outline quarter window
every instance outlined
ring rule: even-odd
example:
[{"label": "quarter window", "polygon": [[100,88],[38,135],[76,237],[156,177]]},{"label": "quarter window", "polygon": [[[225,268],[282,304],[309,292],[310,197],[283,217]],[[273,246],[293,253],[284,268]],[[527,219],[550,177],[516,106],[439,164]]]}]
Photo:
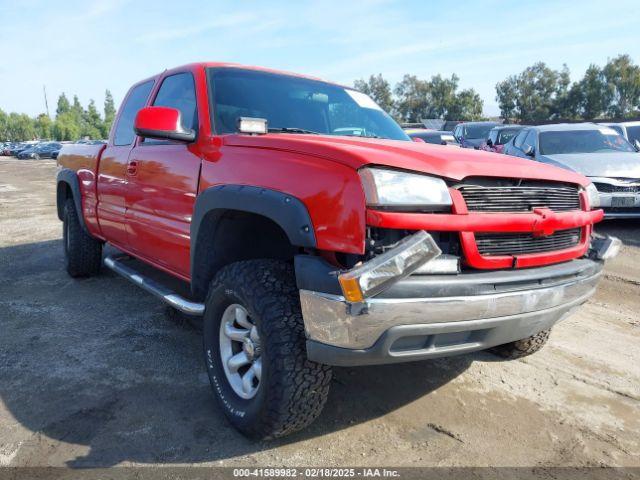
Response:
[{"label": "quarter window", "polygon": [[129,145],[133,142],[135,135],[133,128],[136,115],[140,109],[144,107],[151,91],[153,85],[153,81],[148,81],[133,88],[123,104],[114,135],[114,146],[121,146]]}]

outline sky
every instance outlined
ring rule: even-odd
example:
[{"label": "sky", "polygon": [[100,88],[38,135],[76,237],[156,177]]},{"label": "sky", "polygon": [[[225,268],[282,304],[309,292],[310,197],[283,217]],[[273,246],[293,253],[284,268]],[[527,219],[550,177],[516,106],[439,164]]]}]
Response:
[{"label": "sky", "polygon": [[45,111],[43,84],[46,89],[52,116],[59,93],[65,92],[70,99],[76,93],[84,105],[93,98],[101,110],[106,89],[110,89],[118,106],[130,84],[168,68],[196,61],[228,61],[302,73],[349,85],[356,79],[380,73],[394,85],[407,72],[426,79],[436,74],[460,76],[460,88],[474,88],[484,100],[484,114],[498,115],[494,84],[540,60],[556,70],[567,64],[573,80],[579,79],[590,64],[604,65],[607,60],[625,52],[640,64],[640,4],[639,0],[529,1],[486,0],[482,1],[375,0],[365,1],[282,1],[100,0],[30,0],[16,1],[0,0],[0,109],[36,115]]}]

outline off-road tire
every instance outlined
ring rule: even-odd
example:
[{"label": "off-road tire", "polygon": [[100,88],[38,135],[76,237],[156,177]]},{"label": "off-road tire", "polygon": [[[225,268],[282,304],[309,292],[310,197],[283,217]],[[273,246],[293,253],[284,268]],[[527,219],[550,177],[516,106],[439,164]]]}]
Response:
[{"label": "off-road tire", "polygon": [[[282,437],[305,428],[319,416],[327,399],[332,374],[331,367],[308,360],[306,354],[306,344],[298,290],[295,283],[294,268],[286,262],[266,259],[237,262],[224,267],[215,277],[210,286],[205,305],[203,328],[205,361],[213,392],[230,423],[243,434],[253,439],[268,439]],[[229,383],[223,369],[220,351],[219,331],[223,313],[230,304],[239,304],[245,308],[257,327],[260,336],[262,363],[262,374],[258,390],[254,397],[246,400],[235,393]]]},{"label": "off-road tire", "polygon": [[102,243],[87,234],[80,224],[74,202],[72,198],[67,198],[64,205],[63,224],[63,243],[65,263],[65,267],[68,273],[72,277],[86,277],[95,275],[99,273],[102,261]]},{"label": "off-road tire", "polygon": [[538,351],[547,343],[551,331],[549,328],[548,330],[544,330],[532,336],[516,341],[494,347],[490,350],[494,353],[506,359],[518,359],[532,354]]}]

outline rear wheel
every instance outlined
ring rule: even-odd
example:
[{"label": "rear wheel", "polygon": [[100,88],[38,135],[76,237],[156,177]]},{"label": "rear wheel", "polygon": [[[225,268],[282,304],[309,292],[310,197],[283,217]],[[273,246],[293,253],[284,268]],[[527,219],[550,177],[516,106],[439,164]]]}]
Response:
[{"label": "rear wheel", "polygon": [[506,359],[515,359],[524,357],[532,354],[540,350],[546,343],[550,335],[551,330],[550,329],[544,330],[532,336],[516,341],[494,347],[490,351]]},{"label": "rear wheel", "polygon": [[73,199],[67,198],[64,205],[63,226],[63,237],[65,264],[66,270],[71,277],[85,277],[95,275],[100,271],[102,259],[102,243],[87,234],[80,223]]},{"label": "rear wheel", "polygon": [[327,399],[332,368],[307,360],[304,329],[297,290],[292,266],[284,262],[272,260],[253,260],[231,264],[220,271],[212,282],[206,302],[203,330],[205,362],[215,396],[230,422],[240,431],[251,438],[262,439],[285,436],[306,427],[318,417]]}]

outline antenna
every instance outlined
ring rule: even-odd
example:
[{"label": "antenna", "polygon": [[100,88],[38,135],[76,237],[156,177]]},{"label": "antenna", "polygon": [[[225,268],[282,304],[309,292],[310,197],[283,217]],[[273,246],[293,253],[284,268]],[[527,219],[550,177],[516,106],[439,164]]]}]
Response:
[{"label": "antenna", "polygon": [[44,98],[46,111],[48,117],[50,117],[49,112],[48,102],[47,99],[46,87],[47,86],[43,85]]}]

